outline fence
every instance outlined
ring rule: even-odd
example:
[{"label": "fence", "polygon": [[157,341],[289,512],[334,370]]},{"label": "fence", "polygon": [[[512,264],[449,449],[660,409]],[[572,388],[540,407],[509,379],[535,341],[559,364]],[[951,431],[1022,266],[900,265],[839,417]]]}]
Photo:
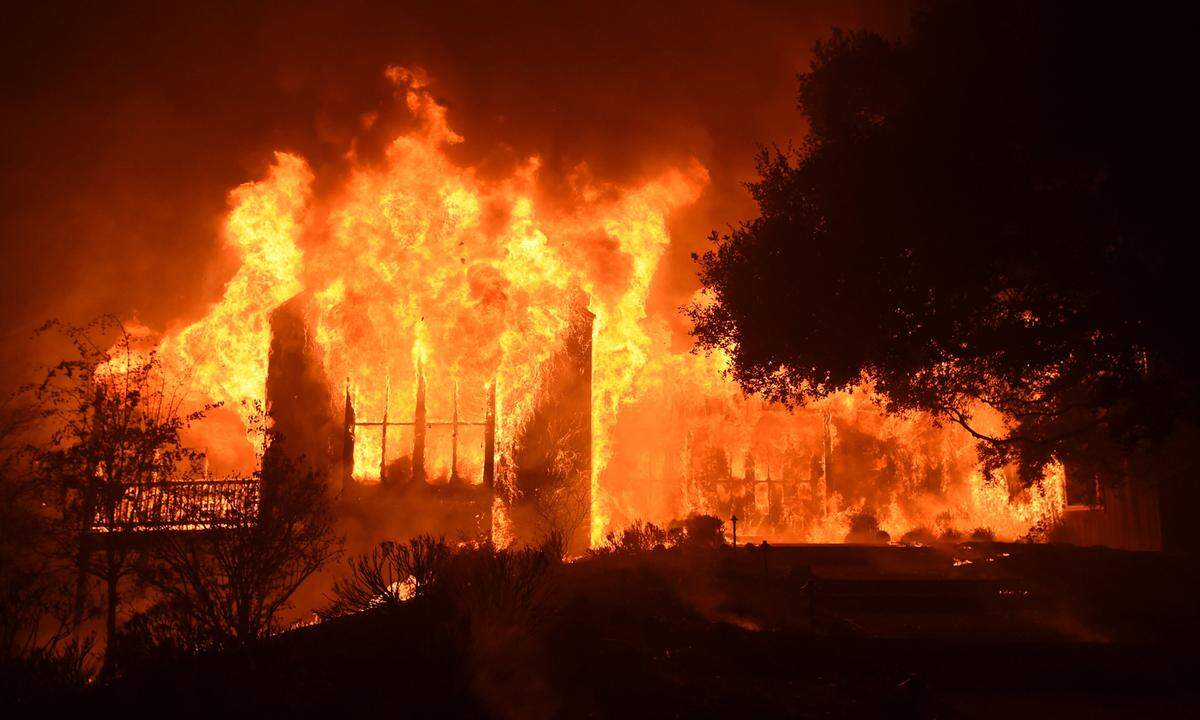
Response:
[{"label": "fence", "polygon": [[260,481],[256,478],[231,478],[191,480],[151,483],[127,486],[113,508],[111,518],[106,511],[98,511],[94,517],[92,529],[96,532],[194,531],[239,526],[254,522],[258,516],[260,497]]}]

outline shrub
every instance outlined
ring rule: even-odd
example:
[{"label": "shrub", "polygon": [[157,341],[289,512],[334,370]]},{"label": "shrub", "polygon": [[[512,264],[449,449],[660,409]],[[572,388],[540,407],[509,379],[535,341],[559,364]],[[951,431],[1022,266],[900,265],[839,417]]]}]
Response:
[{"label": "shrub", "polygon": [[554,528],[549,531],[543,539],[540,549],[551,563],[559,563],[566,559],[569,551],[566,533],[560,529]]},{"label": "shrub", "polygon": [[688,548],[717,548],[725,545],[724,522],[719,518],[709,515],[693,514],[682,520],[674,520],[666,530],[650,522],[637,521],[618,533],[610,532],[606,534],[604,546],[593,552],[598,553],[636,553],[675,547]]},{"label": "shrub", "polygon": [[939,537],[940,540],[946,542],[959,542],[962,538],[962,534],[956,529],[952,527],[948,527],[943,530]]},{"label": "shrub", "polygon": [[983,542],[990,542],[995,541],[995,534],[993,530],[989,528],[984,528],[980,527],[973,530],[970,537],[972,541]]},{"label": "shrub", "polygon": [[414,538],[407,543],[383,542],[371,551],[348,560],[349,574],[335,583],[330,604],[318,613],[321,618],[330,618],[380,607],[397,608],[413,598],[436,596],[463,619],[482,615],[513,619],[528,618],[538,603],[549,570],[562,561],[562,535],[552,533],[541,546],[501,550],[489,543],[452,549],[442,539],[424,535]]},{"label": "shrub", "polygon": [[163,600],[133,615],[120,629],[114,639],[110,655],[117,672],[144,669],[151,669],[157,665],[176,661],[217,646],[216,639],[193,623],[194,613],[180,605],[178,600]]},{"label": "shrub", "polygon": [[544,598],[545,582],[548,572],[555,562],[545,548],[498,549],[489,543],[478,547],[462,549],[452,554],[446,567],[444,591],[461,618],[476,623],[479,619],[498,620],[526,625],[535,623],[540,617],[536,611]]},{"label": "shrub", "polygon": [[640,521],[636,521],[619,533],[609,532],[605,537],[606,548],[613,552],[631,553],[666,547],[668,543],[668,533],[652,523],[647,523]]},{"label": "shrub", "polygon": [[389,541],[381,543],[370,551],[348,559],[349,574],[333,584],[331,603],[318,613],[323,619],[358,612],[377,607],[396,607],[413,597],[431,592],[444,577],[451,553],[443,538],[421,535],[404,544]]},{"label": "shrub", "polygon": [[851,517],[849,529],[844,541],[850,543],[885,544],[890,541],[890,535],[879,527],[877,519],[869,513],[859,513]]},{"label": "shrub", "polygon": [[80,691],[85,688],[95,674],[92,655],[93,649],[93,639],[89,636],[53,646],[40,646],[24,656],[0,658],[0,709],[43,708],[45,703],[52,700],[61,700],[66,694]]},{"label": "shrub", "polygon": [[925,527],[919,527],[908,531],[901,536],[899,543],[907,545],[930,545],[936,542],[937,540],[932,531]]},{"label": "shrub", "polygon": [[684,533],[680,546],[695,548],[713,549],[725,546],[724,521],[717,517],[710,515],[692,514],[684,520],[682,525]]}]

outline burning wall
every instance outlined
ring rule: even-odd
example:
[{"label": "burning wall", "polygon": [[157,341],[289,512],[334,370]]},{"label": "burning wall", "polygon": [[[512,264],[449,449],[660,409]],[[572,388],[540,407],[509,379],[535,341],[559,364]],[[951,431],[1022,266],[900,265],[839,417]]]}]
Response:
[{"label": "burning wall", "polygon": [[[386,494],[396,513],[410,517],[427,513],[430,523],[408,521],[401,526],[455,538],[536,543],[552,531],[561,532],[569,550],[581,553],[590,541],[592,346],[594,316],[586,308],[583,296],[572,299],[571,320],[560,347],[539,372],[539,386],[531,390],[534,407],[508,452],[496,453],[496,429],[503,422],[496,414],[494,384],[467,389],[452,381],[450,403],[429,393],[432,369],[419,365],[406,383],[386,378],[384,414],[370,419],[359,412],[354,382],[347,382],[340,423],[328,388],[331,383],[309,333],[312,308],[306,297],[296,297],[274,312],[266,396],[282,440],[272,451],[283,452],[329,479],[330,489],[351,502],[375,502]],[[413,399],[412,416],[396,416],[391,396]],[[364,467],[358,463],[364,455],[372,464]],[[369,387],[370,377],[359,380]]]}]

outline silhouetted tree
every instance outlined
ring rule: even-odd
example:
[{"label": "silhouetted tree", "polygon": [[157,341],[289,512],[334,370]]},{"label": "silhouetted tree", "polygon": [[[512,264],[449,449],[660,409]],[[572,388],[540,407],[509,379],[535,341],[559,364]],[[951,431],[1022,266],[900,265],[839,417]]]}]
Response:
[{"label": "silhouetted tree", "polygon": [[44,542],[45,526],[36,508],[40,499],[39,485],[31,480],[19,465],[20,441],[13,442],[34,421],[36,414],[9,398],[0,405],[0,660],[7,661],[27,655],[36,643],[42,614],[46,604],[44,596],[50,589],[39,581],[44,575],[45,558],[36,551]]},{"label": "silhouetted tree", "polygon": [[0,693],[9,703],[36,702],[44,695],[70,686],[81,687],[87,678],[87,659],[91,646],[90,638],[77,638],[66,569],[54,554],[52,516],[44,510],[50,497],[30,466],[30,455],[26,450],[29,438],[39,428],[40,412],[18,395],[0,401]]},{"label": "silhouetted tree", "polygon": [[590,495],[588,488],[577,482],[571,482],[575,479],[574,470],[579,465],[570,465],[567,473],[556,473],[553,469],[546,474],[551,481],[531,490],[531,505],[540,537],[544,540],[554,537],[560,542],[564,553],[579,552],[584,548],[570,546],[570,539],[587,535],[591,509]]},{"label": "silhouetted tree", "polygon": [[[1119,475],[1131,448],[1150,448],[1197,419],[1196,361],[1187,234],[1171,213],[1182,198],[1170,170],[1182,135],[1171,125],[1177,46],[1161,34],[1158,19],[1144,20],[1120,6],[1023,1],[1017,2],[937,2],[916,14],[910,36],[897,42],[866,32],[838,32],[817,45],[811,69],[799,77],[799,105],[809,130],[799,150],[762,151],[752,192],[760,215],[713,240],[716,247],[697,259],[706,296],[689,308],[700,347],[725,349],[732,355],[732,376],[746,389],[785,403],[803,402],[870,380],[892,411],[926,409],[971,431],[992,468],[1016,461],[1027,479],[1055,457],[1081,473]],[[979,425],[979,410],[986,405],[1011,420],[1001,431]]]},{"label": "silhouetted tree", "polygon": [[553,535],[560,535],[567,554],[583,554],[590,542],[591,492],[590,484],[591,454],[590,395],[591,318],[579,298],[571,298],[575,315],[563,338],[563,346],[543,366],[533,411],[519,434],[510,458],[515,470],[512,484],[500,482],[515,539],[520,544],[538,545]]},{"label": "silhouetted tree", "polygon": [[[149,487],[194,471],[201,455],[183,445],[180,433],[204,415],[209,406],[185,412],[183,386],[167,376],[154,350],[143,349],[138,338],[114,317],[103,317],[81,328],[51,321],[41,331],[58,331],[73,345],[74,355],[49,369],[41,382],[26,389],[48,426],[48,438],[32,447],[34,468],[57,499],[55,525],[61,551],[75,566],[74,620],[76,624],[85,616],[89,576],[99,579],[104,588],[103,606],[107,641],[116,635],[118,614],[126,584],[135,574],[142,556],[141,546],[128,538],[142,520],[143,505],[138,498]],[[109,667],[111,643],[107,644],[105,668]]]},{"label": "silhouetted tree", "polygon": [[277,437],[266,425],[265,415],[260,410],[253,415],[252,432],[262,432],[266,442],[255,476],[262,487],[256,503],[242,493],[232,491],[201,532],[173,534],[154,547],[148,579],[183,626],[193,627],[205,644],[223,647],[246,644],[280,630],[281,617],[299,587],[341,551],[341,538],[335,534],[333,509],[324,480],[301,461],[270,450]]}]

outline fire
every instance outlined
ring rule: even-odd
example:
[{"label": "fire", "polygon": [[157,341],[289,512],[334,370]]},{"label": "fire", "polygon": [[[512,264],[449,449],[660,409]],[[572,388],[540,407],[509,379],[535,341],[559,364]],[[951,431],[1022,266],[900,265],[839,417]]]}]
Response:
[{"label": "fire", "polygon": [[[360,417],[413,417],[414,394],[388,390],[412,387],[419,372],[428,386],[429,417],[449,417],[446,399],[454,396],[464,408],[481,409],[488,384],[495,382],[499,420],[497,445],[512,444],[531,409],[541,369],[559,347],[570,320],[572,292],[582,292],[595,321],[593,518],[603,518],[603,495],[597,479],[611,450],[608,435],[646,360],[650,339],[641,325],[650,284],[668,242],[667,215],[694,200],[708,177],[699,163],[668,171],[632,187],[613,187],[590,180],[581,166],[574,189],[576,210],[550,216],[536,202],[538,158],[531,158],[508,179],[490,182],[450,161],[444,150],[462,139],[447,124],[445,109],[431,99],[423,75],[394,67],[387,72],[418,121],[418,129],[394,139],[381,166],[355,168],[342,191],[317,210],[311,193],[312,173],[302,158],[280,152],[266,178],[235,189],[225,230],[228,243],[241,254],[242,266],[207,316],[165,339],[160,350],[177,367],[190,369],[194,385],[207,397],[234,406],[245,400],[263,398],[270,341],[270,313],[301,292],[310,295],[313,332],[331,382],[348,379]],[[354,473],[364,483],[376,480],[381,462],[379,442],[357,443]],[[619,287],[610,287],[608,263],[628,264],[630,271]],[[431,459],[430,478],[446,475]],[[301,237],[321,239],[302,248]],[[481,464],[477,453],[463,462]]]},{"label": "fire", "polygon": [[[649,322],[653,339],[650,360],[638,379],[638,394],[627,402],[615,436],[617,464],[602,480],[613,514],[610,524],[618,528],[643,517],[659,523],[694,512],[739,518],[739,535],[776,541],[841,542],[849,538],[869,542],[880,530],[889,540],[966,537],[977,531],[1004,541],[1037,536],[1056,522],[1065,507],[1063,466],[1056,464],[1027,488],[1016,481],[1012,468],[989,474],[981,470],[974,438],[955,424],[940,425],[926,413],[885,413],[880,398],[868,384],[791,411],[744,395],[722,375],[726,358],[670,352],[667,330]],[[976,409],[976,423],[994,433],[1004,420],[982,407]],[[877,525],[869,535],[850,532],[866,516]]]},{"label": "fire", "polygon": [[[869,392],[840,395],[788,418],[771,409],[753,410],[722,375],[725,358],[674,351],[667,323],[646,313],[651,284],[672,238],[667,227],[672,212],[696,202],[709,178],[696,160],[623,186],[597,180],[581,165],[569,180],[569,203],[538,202],[539,157],[529,157],[510,176],[496,180],[452,161],[446,150],[461,141],[421,72],[392,67],[386,72],[417,125],[392,141],[382,163],[355,165],[337,191],[316,197],[313,172],[299,156],[280,152],[264,178],[235,188],[223,234],[242,264],[205,317],[164,337],[159,350],[167,366],[188,373],[200,396],[234,407],[265,396],[272,313],[286,302],[299,298],[333,397],[349,393],[360,421],[414,421],[418,384],[424,384],[427,418],[481,423],[492,388],[495,395],[497,484],[512,484],[512,467],[505,463],[531,414],[546,364],[561,347],[580,303],[593,313],[591,411],[591,540],[596,544],[610,528],[640,517],[661,522],[692,512],[717,512],[720,500],[697,490],[692,466],[700,439],[727,454],[729,476],[747,477],[746,457],[754,453],[763,472],[787,473],[780,459],[787,443],[819,444],[820,415],[898,445],[910,444],[912,463],[937,463],[952,479],[933,491],[901,487],[872,501],[880,526],[893,536],[950,517],[956,525],[975,524],[1015,537],[1061,506],[1061,477],[1049,479],[1017,498],[978,472],[969,440],[949,429],[930,430],[929,418],[888,418],[869,402]],[[804,540],[839,540],[865,500],[825,488],[818,517],[785,519]],[[484,443],[470,436],[453,453],[429,452],[426,482],[479,481]],[[377,482],[388,463],[378,427],[360,427],[354,450],[354,477],[361,483]],[[498,500],[493,515],[493,537],[509,538],[506,509]],[[725,407],[719,421],[705,420],[703,404]]]},{"label": "fire", "polygon": [[[192,382],[207,399],[242,411],[243,421],[248,421],[251,410],[246,401],[263,401],[270,341],[270,312],[304,288],[299,278],[304,256],[298,244],[306,209],[311,199],[313,175],[304,159],[278,152],[266,179],[237,187],[230,195],[233,208],[224,226],[224,241],[240,255],[241,267],[226,286],[224,294],[204,318],[165,338],[159,348],[164,365],[178,373],[191,375]],[[262,450],[257,436],[250,437],[257,450]]]}]

